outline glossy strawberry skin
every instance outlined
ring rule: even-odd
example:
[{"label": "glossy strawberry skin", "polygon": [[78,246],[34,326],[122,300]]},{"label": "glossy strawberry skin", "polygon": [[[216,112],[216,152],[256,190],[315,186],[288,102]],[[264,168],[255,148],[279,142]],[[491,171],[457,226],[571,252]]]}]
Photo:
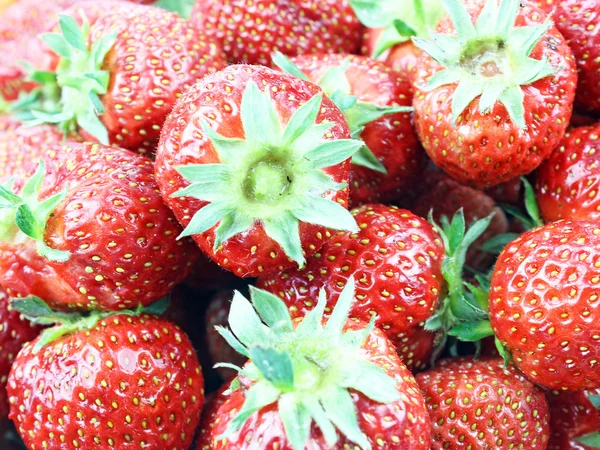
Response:
[{"label": "glossy strawberry skin", "polygon": [[211,432],[215,425],[215,420],[217,416],[217,413],[222,404],[226,401],[229,395],[228,391],[232,380],[227,381],[218,390],[207,395],[197,432],[196,446],[195,450],[211,450]]},{"label": "glossy strawberry skin", "polygon": [[[398,401],[387,404],[377,403],[354,391],[350,391],[357,413],[359,426],[373,447],[379,446],[395,450],[429,450],[431,426],[423,400],[414,378],[398,358],[393,345],[377,327],[369,336],[362,348],[365,359],[376,364],[397,381],[396,387],[403,397]],[[214,438],[224,432],[229,422],[243,404],[245,385],[241,388],[233,392],[218,409],[211,434],[213,450],[242,450],[259,448],[263,450],[293,450],[287,438],[275,403],[268,406],[253,414],[236,433],[227,439],[219,440]],[[319,429],[314,424],[305,447],[308,450],[326,449],[341,450],[355,447],[351,442],[338,435],[339,441],[333,446],[327,445]],[[347,321],[347,328],[355,329],[365,326],[363,322]]]},{"label": "glossy strawberry skin", "polygon": [[477,360],[467,357],[442,360],[437,363],[435,368],[417,375],[417,382],[423,392],[432,422],[432,443],[431,450],[482,449],[504,449],[521,448],[533,450],[545,450],[549,440],[549,408],[543,391],[520,374],[513,364],[505,368],[502,358],[484,358]]},{"label": "glossy strawberry skin", "polygon": [[8,398],[6,392],[6,385],[8,376],[14,360],[23,345],[37,337],[41,328],[32,324],[17,312],[11,308],[8,297],[5,291],[0,286],[0,421],[8,419],[9,405]]},{"label": "glossy strawberry skin", "polygon": [[[475,99],[458,118],[454,126],[451,106],[456,84],[445,85],[431,91],[416,89],[413,103],[415,110],[415,126],[426,151],[435,164],[459,182],[478,188],[486,188],[509,180],[520,175],[530,173],[547,158],[563,136],[570,120],[577,76],[575,62],[567,44],[556,28],[551,27],[547,35],[534,48],[529,57],[539,60],[547,58],[553,67],[560,67],[556,74],[522,87],[524,95],[524,113],[526,129],[520,129],[510,118],[504,106],[498,101],[488,114],[480,114],[479,109],[479,99]],[[528,3],[524,3],[515,22],[517,27],[530,26],[543,23],[546,16],[541,10]],[[415,86],[424,85],[433,74],[443,70],[441,66],[424,53],[418,62]],[[472,19],[478,15],[485,2],[481,0],[468,0],[467,7]],[[438,32],[451,33],[453,28],[446,17],[438,26]]]},{"label": "glossy strawberry skin", "polygon": [[600,353],[598,328],[600,320],[596,305],[599,298],[600,274],[600,227],[594,222],[563,220],[528,231],[506,246],[498,258],[491,282],[489,311],[491,324],[496,335],[512,354],[514,361],[529,379],[549,389],[563,389],[574,390],[600,387],[600,377],[596,367]]},{"label": "glossy strawberry skin", "polygon": [[[119,310],[136,307],[139,303],[147,305],[167,294],[176,284],[185,278],[198,253],[190,239],[176,240],[182,230],[159,194],[153,172],[153,164],[149,159],[122,149],[105,147],[98,144],[73,144],[49,148],[43,153],[47,172],[40,196],[44,199],[65,189],[69,189],[67,197],[54,211],[46,226],[45,240],[52,248],[71,252],[71,257],[64,263],[50,261],[36,253],[33,239],[20,243],[10,239],[0,244],[0,282],[13,297],[32,295],[42,298],[54,307],[63,308]],[[35,170],[34,166],[24,171],[30,174]]]},{"label": "glossy strawberry skin", "polygon": [[43,347],[37,355],[32,353],[34,342],[25,346],[16,359],[10,376],[8,389],[11,405],[11,417],[28,448],[110,448],[131,449],[135,448],[188,450],[204,403],[204,386],[201,369],[189,340],[181,330],[169,322],[152,316],[135,317],[124,315],[116,315],[100,321],[90,330],[64,336]]},{"label": "glossy strawberry skin", "polygon": [[547,161],[541,165],[537,173],[536,197],[543,217],[546,222],[555,221],[561,219],[600,220],[600,152],[599,154],[600,125],[579,128],[569,131]]},{"label": "glossy strawberry skin", "polygon": [[588,398],[588,395],[600,395],[600,389],[594,389],[585,391],[571,392],[566,392],[548,391],[547,396],[551,412],[551,438],[548,446],[548,450],[592,450],[592,448],[584,445],[576,441],[575,438],[598,431],[600,424],[600,416],[598,411],[592,404]]},{"label": "glossy strawberry skin", "polygon": [[252,4],[245,0],[204,0],[195,3],[192,18],[199,26],[221,43],[230,63],[260,64],[270,66],[272,52],[279,51],[289,56],[319,53],[356,53],[359,46],[362,26],[350,6],[348,0],[293,0],[261,0]]},{"label": "glossy strawberry skin", "polygon": [[[187,226],[195,213],[207,203],[190,197],[175,198],[171,195],[189,184],[174,168],[180,165],[218,163],[219,158],[212,144],[201,131],[199,119],[205,120],[219,133],[230,138],[243,138],[244,134],[239,110],[245,84],[250,80],[269,89],[284,125],[300,105],[322,91],[316,86],[294,77],[257,66],[237,65],[206,77],[186,92],[172,112],[163,129],[156,160],[156,176],[163,197],[182,225]],[[241,277],[254,277],[269,271],[283,270],[294,265],[277,243],[267,236],[261,225],[256,224],[249,230],[234,236],[214,252],[215,226],[205,233],[192,236],[199,247],[217,264]],[[328,99],[324,97],[321,110],[315,123],[326,121],[334,123],[329,133],[332,139],[349,139],[350,133],[341,111]],[[308,255],[317,251],[330,236],[330,232],[320,226],[300,223],[300,238],[304,252]],[[350,160],[322,170],[337,183],[347,183],[350,170]],[[349,190],[343,189],[329,194],[326,198],[347,206]],[[194,138],[182,140],[180,136],[191,136]]]},{"label": "glossy strawberry skin", "polygon": [[[356,165],[352,166],[350,178],[350,201],[353,206],[375,202],[388,203],[397,198],[404,188],[412,184],[424,166],[425,154],[419,142],[412,123],[411,113],[398,113],[383,117],[371,123],[367,124],[360,137],[388,171],[387,175]],[[350,86],[350,94],[356,96],[358,101],[370,103],[380,106],[411,106],[412,100],[411,85],[406,77],[369,58],[344,54],[334,55],[314,55],[292,58],[293,63],[313,82],[317,83],[327,71],[345,61],[349,64],[345,74]]]},{"label": "glossy strawberry skin", "polygon": [[[288,306],[292,317],[302,317],[315,306],[313,299],[318,298],[319,289],[324,288],[330,302],[329,307],[334,305],[343,287],[352,275],[357,282],[356,299],[349,317],[367,321],[373,313],[377,315],[376,323],[392,341],[398,341],[399,350],[407,345],[406,338],[416,332],[426,319],[431,316],[436,307],[443,288],[441,265],[444,255],[443,245],[438,235],[429,223],[406,210],[380,205],[366,205],[352,211],[361,230],[357,234],[347,233],[338,233],[315,254],[309,259],[304,270],[293,269],[260,277],[257,286],[279,296]],[[427,348],[431,348],[431,340],[419,338],[418,342]],[[413,361],[414,366],[422,365],[428,357]],[[407,358],[405,363],[414,358]],[[404,350],[399,352],[408,355]]]}]

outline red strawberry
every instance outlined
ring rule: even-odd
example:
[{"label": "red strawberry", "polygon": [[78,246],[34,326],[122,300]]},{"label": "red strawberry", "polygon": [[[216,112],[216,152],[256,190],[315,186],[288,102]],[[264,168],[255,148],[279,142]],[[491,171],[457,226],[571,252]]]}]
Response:
[{"label": "red strawberry", "polygon": [[6,384],[9,373],[14,360],[22,346],[26,343],[36,338],[40,331],[40,327],[32,324],[21,316],[21,314],[11,308],[8,297],[5,291],[0,286],[0,421],[4,421],[8,417],[9,407],[8,398],[6,394]]},{"label": "red strawberry", "polygon": [[200,423],[198,427],[195,450],[211,450],[211,434],[217,417],[217,413],[222,404],[226,401],[230,393],[230,385],[232,380],[223,384],[217,391],[207,395],[201,417]]},{"label": "red strawberry", "polygon": [[[445,0],[454,23],[447,17],[441,21],[438,28],[443,34],[435,34],[430,41],[415,39],[415,43],[427,52],[419,61],[414,102],[416,127],[424,147],[435,164],[461,183],[480,188],[490,187],[531,171],[547,158],[563,136],[570,120],[576,80],[575,62],[564,39],[539,8],[516,0],[502,0],[498,6],[495,1],[470,0],[464,5],[457,0]],[[460,30],[460,35],[456,36],[455,28]]]},{"label": "red strawberry", "polygon": [[546,450],[549,438],[549,408],[543,391],[520,374],[513,364],[505,368],[501,358],[486,358],[479,360],[468,358],[454,358],[440,361],[436,368],[419,374],[416,378],[425,398],[433,426],[431,450],[482,449],[511,449]]},{"label": "red strawberry", "polygon": [[600,415],[598,409],[598,401],[600,393],[600,388],[586,391],[572,392],[562,392],[554,391],[548,392],[547,397],[549,402],[551,414],[550,426],[551,430],[551,437],[547,450],[591,450],[598,446],[587,446],[578,440],[592,434],[597,435],[600,424]]},{"label": "red strawberry", "polygon": [[552,16],[557,28],[567,41],[570,46],[577,61],[577,66],[579,74],[576,97],[576,107],[592,112],[600,113],[600,30],[599,26],[600,10],[600,4],[595,0],[536,0],[538,6]]},{"label": "red strawberry", "polygon": [[347,120],[353,137],[360,138],[366,143],[354,156],[350,180],[350,197],[352,205],[374,202],[388,203],[396,199],[405,188],[413,183],[424,166],[425,157],[413,127],[408,109],[412,103],[411,85],[404,76],[369,58],[344,54],[300,56],[289,60],[279,53],[274,58],[274,63],[284,70],[319,85],[341,109]]},{"label": "red strawberry", "polygon": [[600,219],[600,125],[589,127],[584,127],[571,130],[560,143],[559,147],[554,151],[549,159],[538,169],[536,191],[538,203],[544,220],[548,222],[564,219],[575,219],[596,221]]},{"label": "red strawberry", "polygon": [[197,253],[191,240],[176,240],[181,230],[171,212],[163,202],[154,178],[152,161],[122,149],[104,147],[98,144],[73,144],[51,147],[44,152],[44,163],[26,184],[16,182],[15,195],[4,189],[0,192],[4,209],[0,209],[3,219],[0,238],[0,282],[13,297],[36,295],[54,306],[66,308],[115,310],[150,304],[163,296],[187,275]]},{"label": "red strawberry", "polygon": [[571,119],[569,128],[575,128],[594,125],[598,124],[599,120],[598,118],[590,115],[585,114],[580,112],[574,111]]},{"label": "red strawberry", "polygon": [[600,298],[600,228],[597,222],[566,220],[546,225],[526,232],[507,246],[498,258],[491,282],[489,309],[491,326],[496,335],[511,353],[515,362],[529,379],[550,389],[563,390],[591,389],[600,387],[600,373],[596,367],[600,358],[599,334],[600,317],[595,304]]},{"label": "red strawberry", "polygon": [[327,300],[324,292],[310,299],[318,305],[301,321],[293,322],[283,302],[268,292],[252,289],[252,304],[239,294],[234,297],[229,319],[231,330],[220,330],[231,344],[250,359],[232,386],[233,391],[217,411],[211,435],[213,449],[334,449],[383,447],[393,450],[429,450],[431,428],[422,397],[412,376],[400,361],[391,343],[379,329],[347,319],[354,297],[354,281],[349,279],[328,321],[322,322]]},{"label": "red strawberry", "polygon": [[[428,360],[433,338],[421,331],[423,324],[434,312],[444,288],[444,281],[441,270],[445,247],[432,225],[408,211],[381,205],[367,205],[352,211],[360,228],[358,233],[338,233],[317,253],[310,258],[305,269],[294,269],[260,277],[257,285],[282,298],[294,318],[303,317],[316,306],[314,300],[323,287],[328,295],[331,309],[350,276],[357,280],[356,300],[351,311],[351,317],[365,321],[376,315],[376,323],[397,346],[405,364],[413,363],[413,368],[421,366]],[[410,351],[403,350],[407,345],[411,347]],[[415,358],[414,353],[422,356]]]},{"label": "red strawberry", "polygon": [[[417,63],[422,51],[412,43],[413,42],[409,40],[397,44],[382,53],[377,59],[392,69],[401,73],[412,83],[416,74],[416,69]],[[377,45],[385,31],[385,28],[373,28],[367,30],[363,36],[363,45],[360,52],[364,55],[371,56],[376,54]]]},{"label": "red strawberry", "polygon": [[[199,29],[176,14],[154,7],[117,2],[108,5],[107,10],[93,21],[80,27],[74,19],[79,17],[77,7],[59,19],[60,33],[45,35],[44,39],[50,48],[60,55],[60,62],[56,70],[56,77],[49,80],[50,85],[57,84],[61,95],[54,106],[46,105],[44,111],[31,111],[38,122],[58,123],[65,130],[81,129],[83,134],[94,138],[104,144],[113,144],[142,153],[154,153],[164,120],[183,91],[207,74],[224,67],[225,60],[219,47]],[[54,67],[41,67],[52,72]]]},{"label": "red strawberry", "polygon": [[51,328],[37,340],[23,347],[16,359],[8,381],[11,410],[10,416],[28,448],[130,448],[187,450],[191,444],[204,401],[204,385],[201,369],[190,341],[180,329],[166,320],[145,314],[138,317],[126,314],[103,316],[97,312],[72,324],[73,317],[63,313],[64,326]]},{"label": "red strawberry", "polygon": [[249,3],[245,0],[231,0],[225,3],[220,0],[204,0],[195,2],[192,18],[208,35],[213,36],[221,43],[229,61],[235,63],[270,65],[272,52],[279,51],[289,56],[319,53],[356,53],[360,43],[361,26],[350,6],[348,0],[262,0],[258,3]]},{"label": "red strawberry", "polygon": [[289,75],[260,66],[235,65],[206,77],[183,95],[164,125],[156,161],[156,175],[163,197],[185,228],[183,235],[191,235],[203,251],[222,267],[242,277],[249,277],[304,264],[305,257],[317,251],[331,235],[325,227],[336,229],[356,229],[356,223],[347,210],[347,185],[351,155],[361,147],[362,141],[349,140],[350,133],[341,111],[314,85]]}]

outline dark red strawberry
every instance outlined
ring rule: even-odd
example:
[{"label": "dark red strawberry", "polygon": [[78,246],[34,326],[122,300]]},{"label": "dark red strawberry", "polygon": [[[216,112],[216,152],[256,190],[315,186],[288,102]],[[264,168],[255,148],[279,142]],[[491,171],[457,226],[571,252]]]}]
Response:
[{"label": "dark red strawberry", "polygon": [[[64,324],[49,329],[37,340],[23,347],[16,359],[8,381],[11,409],[10,416],[28,448],[129,448],[189,450],[204,402],[204,385],[201,369],[190,341],[180,329],[168,321],[146,314],[139,316],[128,314],[109,315],[95,312],[88,316],[78,317],[64,313],[57,317]],[[28,310],[35,314],[38,321],[52,320],[52,311],[45,312],[42,302],[33,306],[20,304],[20,310]]]},{"label": "dark red strawberry", "polygon": [[425,154],[420,145],[411,121],[411,114],[407,111],[412,103],[411,85],[403,75],[369,58],[344,54],[299,56],[290,60],[278,53],[273,61],[283,70],[319,85],[343,112],[348,122],[353,137],[362,139],[365,144],[352,158],[353,164],[350,179],[350,199],[353,206],[375,202],[388,203],[397,198],[405,188],[413,184],[425,164]]},{"label": "dark red strawberry", "polygon": [[156,168],[157,179],[164,199],[185,229],[183,235],[191,235],[202,250],[221,266],[241,277],[250,277],[304,264],[305,258],[316,252],[331,235],[327,228],[356,230],[356,223],[346,209],[348,194],[347,184],[350,168],[350,158],[362,145],[361,141],[352,140],[342,112],[314,85],[290,75],[260,66],[234,65],[205,78],[184,94],[165,123],[157,153]]},{"label": "dark red strawberry", "polygon": [[[205,75],[224,67],[225,60],[219,47],[197,27],[175,14],[156,7],[130,4],[126,2],[114,2],[90,24],[84,23],[80,28],[75,19],[79,19],[78,7],[59,19],[60,32],[45,35],[44,40],[51,49],[61,57],[54,77],[47,82],[60,88],[60,97],[54,106],[46,104],[53,99],[48,99],[42,111],[33,109],[32,113],[38,122],[58,123],[64,130],[80,129],[83,134],[94,138],[104,144],[114,144],[127,149],[149,154],[154,153],[163,122],[181,93]],[[43,70],[54,71],[54,67],[39,67]]]},{"label": "dark red strawberry", "polygon": [[561,219],[575,219],[595,221],[600,220],[600,124],[595,126],[578,128],[569,131],[551,156],[538,170],[536,192],[541,213],[545,221],[549,222]]},{"label": "dark red strawberry", "polygon": [[258,286],[280,297],[288,307],[293,318],[302,317],[315,308],[314,299],[322,288],[326,290],[329,300],[329,309],[333,306],[349,278],[353,277],[357,280],[356,301],[352,306],[351,317],[365,321],[376,316],[376,323],[396,345],[405,364],[411,364],[413,369],[422,366],[429,359],[434,334],[421,331],[423,324],[435,311],[445,286],[441,269],[444,253],[443,243],[431,224],[408,211],[381,205],[367,205],[352,211],[361,231],[357,233],[338,233],[309,259],[305,269],[292,269],[259,278]]},{"label": "dark red strawberry", "polygon": [[600,373],[596,367],[600,358],[599,340],[600,315],[595,304],[600,298],[600,226],[594,222],[563,220],[528,231],[508,245],[498,257],[491,283],[489,309],[491,326],[496,335],[511,354],[515,362],[527,377],[538,384],[551,389],[562,390],[593,389],[600,387]]},{"label": "dark red strawberry", "polygon": [[[36,295],[54,306],[66,308],[115,310],[150,304],[165,295],[186,276],[198,253],[191,240],[177,240],[181,229],[171,212],[163,202],[153,172],[153,163],[148,159],[122,149],[105,147],[99,144],[73,144],[47,148],[43,156],[44,163],[26,183],[16,181],[14,193],[1,189],[3,226],[0,230],[0,282],[12,297]],[[33,173],[34,166],[24,172]]]},{"label": "dark red strawberry", "polygon": [[569,128],[575,128],[595,125],[599,123],[600,121],[597,117],[576,111],[574,111],[571,119]]},{"label": "dark red strawberry", "polygon": [[468,0],[464,5],[458,0],[447,0],[445,4],[453,21],[447,15],[438,26],[439,34],[433,35],[431,41],[417,38],[413,41],[426,52],[419,61],[415,83],[417,90],[414,97],[415,124],[423,146],[435,164],[461,183],[480,188],[493,186],[534,170],[551,153],[565,133],[571,115],[576,81],[576,66],[567,43],[543,12],[534,6],[514,0],[503,0],[499,3],[481,0]]},{"label": "dark red strawberry", "polygon": [[579,74],[576,97],[576,107],[592,112],[600,113],[600,29],[599,25],[600,13],[600,4],[595,0],[535,0],[538,6],[552,16],[557,28],[564,37],[571,48],[576,59]]},{"label": "dark red strawberry", "polygon": [[316,449],[344,449],[358,447],[365,449],[383,447],[393,450],[429,450],[431,428],[423,400],[413,377],[399,359],[392,344],[372,322],[365,328],[363,323],[347,319],[354,297],[354,280],[349,278],[328,320],[322,321],[327,299],[324,291],[310,299],[318,305],[303,319],[293,322],[284,303],[272,294],[251,288],[252,304],[239,294],[234,297],[229,319],[231,330],[219,329],[232,345],[251,359],[240,372],[237,382],[232,383],[232,392],[218,409],[211,432],[212,449],[263,449],[267,450]]},{"label": "dark red strawberry", "polygon": [[204,0],[195,2],[192,18],[209,36],[213,36],[221,43],[229,61],[233,63],[240,63],[270,65],[272,52],[279,51],[290,56],[319,53],[356,53],[360,44],[361,26],[347,0],[293,0],[262,0],[258,3],[249,3],[245,0],[231,0],[225,3],[220,0]]},{"label": "dark red strawberry", "polygon": [[182,283],[187,286],[200,291],[223,289],[231,288],[242,281],[230,272],[221,268],[206,256],[202,254],[192,267],[189,274]]},{"label": "dark red strawberry", "polygon": [[[598,403],[600,399],[600,389],[572,392],[565,392],[551,391],[547,393],[551,414],[550,426],[551,430],[551,436],[547,450],[591,450],[598,447],[584,444],[586,438],[593,436],[598,436],[598,431],[600,424],[600,415],[598,409]],[[583,438],[583,443],[579,440]]]},{"label": "dark red strawberry", "polygon": [[41,329],[22,317],[20,313],[12,309],[6,292],[0,286],[0,421],[5,421],[8,417],[9,407],[8,398],[6,394],[6,384],[9,373],[14,360],[23,345],[37,337]]},{"label": "dark red strawberry", "polygon": [[485,358],[478,360],[470,358],[456,358],[439,361],[434,369],[418,374],[416,378],[425,398],[432,423],[432,450],[485,449],[512,449],[545,450],[548,444],[550,432],[549,425],[550,417],[548,404],[543,391],[521,375],[514,365],[509,365],[505,368],[502,358]]}]

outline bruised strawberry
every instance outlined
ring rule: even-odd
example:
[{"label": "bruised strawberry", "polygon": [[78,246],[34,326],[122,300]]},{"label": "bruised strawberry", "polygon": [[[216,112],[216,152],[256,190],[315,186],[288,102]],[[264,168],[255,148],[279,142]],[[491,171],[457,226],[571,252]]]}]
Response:
[{"label": "bruised strawberry", "polygon": [[551,413],[551,437],[547,450],[591,450],[599,447],[584,445],[585,440],[598,435],[598,430],[600,426],[600,415],[598,410],[600,399],[600,388],[586,391],[568,392],[549,391],[547,395]]},{"label": "bruised strawberry", "polygon": [[347,210],[350,158],[362,145],[362,141],[352,140],[343,114],[316,86],[293,76],[260,66],[234,65],[205,78],[184,94],[165,123],[156,159],[156,176],[164,199],[185,229],[182,236],[191,235],[202,250],[222,267],[241,277],[251,277],[303,264],[306,257],[316,252],[331,235],[327,228],[356,230],[356,223]]},{"label": "bruised strawberry", "polygon": [[0,190],[2,200],[0,236],[0,282],[12,297],[35,295],[60,308],[119,310],[152,303],[165,295],[186,276],[198,253],[190,240],[176,240],[182,230],[159,194],[151,160],[122,149],[105,147],[99,144],[73,144],[48,148],[43,154],[43,163],[36,171],[34,166],[24,172],[34,175],[25,182],[17,180],[13,193],[5,189]]}]

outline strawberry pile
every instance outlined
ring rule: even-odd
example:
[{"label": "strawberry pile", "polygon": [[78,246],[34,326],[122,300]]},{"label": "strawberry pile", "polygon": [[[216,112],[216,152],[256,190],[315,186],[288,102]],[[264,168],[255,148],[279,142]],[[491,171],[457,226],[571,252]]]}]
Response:
[{"label": "strawberry pile", "polygon": [[0,450],[342,450],[346,449],[433,450],[588,450],[600,448],[600,2],[591,0],[0,0],[0,311]]}]

